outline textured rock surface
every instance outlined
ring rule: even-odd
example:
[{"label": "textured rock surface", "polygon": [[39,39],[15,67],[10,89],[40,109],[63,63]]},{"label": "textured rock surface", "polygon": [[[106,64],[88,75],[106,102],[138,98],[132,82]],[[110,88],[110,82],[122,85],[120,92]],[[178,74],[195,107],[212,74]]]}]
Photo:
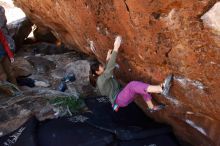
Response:
[{"label": "textured rock surface", "polygon": [[[119,54],[118,63],[120,67],[117,73],[119,78],[125,81],[136,80],[140,80],[152,83],[158,83],[162,81],[168,73],[175,73],[175,82],[172,91],[172,97],[165,98],[157,96],[156,99],[168,105],[164,111],[150,115],[159,121],[168,123],[174,126],[176,134],[180,137],[196,146],[220,145],[220,133],[218,129],[220,129],[220,100],[219,95],[220,81],[219,36],[213,34],[209,29],[204,27],[203,23],[200,17],[210,9],[214,5],[217,0],[203,0],[198,1],[186,0],[183,1],[171,0],[78,0],[71,1],[61,0],[57,1],[53,0],[14,0],[16,5],[23,9],[33,22],[39,25],[43,25],[51,29],[54,34],[66,44],[73,48],[76,46],[86,53],[95,55],[100,60],[104,61],[108,49],[111,49],[115,35],[119,34],[123,36],[124,41]],[[141,100],[136,102],[145,109],[144,105]]]},{"label": "textured rock surface", "polygon": [[[27,45],[23,46],[17,55],[13,64],[14,72],[17,76],[24,76],[31,75],[30,78],[40,81],[43,81],[50,84],[50,86],[46,88],[42,87],[36,87],[32,88],[25,86],[21,86],[19,87],[22,93],[15,97],[12,96],[13,90],[7,86],[0,85],[0,137],[3,133],[4,135],[16,129],[20,126],[32,115],[36,115],[39,120],[42,120],[50,118],[55,118],[59,116],[63,115],[68,111],[67,106],[62,107],[57,103],[50,102],[54,99],[64,97],[62,98],[73,97],[78,98],[79,96],[83,97],[89,95],[95,95],[93,88],[89,83],[89,70],[91,59],[87,56],[81,54],[77,52],[73,51],[66,53],[64,53],[66,49],[63,50],[63,54],[59,54],[62,49],[57,52],[51,52],[49,56],[48,53],[44,51],[38,51],[38,57],[32,52],[36,46],[45,46],[45,43],[38,43],[33,45]],[[67,87],[68,89],[64,92],[56,91],[60,83],[62,78],[69,73],[76,74],[76,81],[67,83]],[[54,50],[58,50],[58,48],[53,48]],[[28,60],[32,60],[30,64]],[[83,104],[79,106],[83,106]]]},{"label": "textured rock surface", "polygon": [[52,43],[56,43],[57,41],[56,37],[51,33],[50,29],[49,29],[46,27],[41,27],[37,26],[37,27],[33,32],[34,38],[39,42],[45,42]]},{"label": "textured rock surface", "polygon": [[19,49],[22,45],[24,41],[28,36],[31,33],[32,29],[32,25],[33,25],[27,18],[24,18],[14,21],[7,25],[7,26],[9,30],[10,34],[13,38],[14,39],[17,50],[19,50]]}]

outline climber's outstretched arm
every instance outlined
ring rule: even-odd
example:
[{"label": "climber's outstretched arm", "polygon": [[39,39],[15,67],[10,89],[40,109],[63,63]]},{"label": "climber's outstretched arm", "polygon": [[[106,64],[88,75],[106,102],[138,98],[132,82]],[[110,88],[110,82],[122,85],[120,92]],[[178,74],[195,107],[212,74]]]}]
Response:
[{"label": "climber's outstretched arm", "polygon": [[104,72],[105,74],[109,74],[112,75],[113,73],[114,67],[115,69],[117,55],[119,47],[120,47],[122,39],[121,36],[117,36],[114,43],[114,48],[112,52],[112,54],[109,50],[107,57],[108,58],[109,56],[109,61],[108,61]]}]

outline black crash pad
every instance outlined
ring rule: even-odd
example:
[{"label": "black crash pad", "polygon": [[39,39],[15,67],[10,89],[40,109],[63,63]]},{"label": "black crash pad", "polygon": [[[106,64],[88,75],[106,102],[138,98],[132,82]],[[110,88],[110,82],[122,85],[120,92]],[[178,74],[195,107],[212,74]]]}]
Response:
[{"label": "black crash pad", "polygon": [[113,142],[113,136],[112,134],[98,129],[90,126],[83,121],[87,119],[87,118],[81,115],[77,115],[69,118],[65,117],[63,118],[55,119],[44,122],[39,126],[38,133],[38,142],[40,146],[105,146]]},{"label": "black crash pad", "polygon": [[38,146],[37,143],[36,135],[36,131],[38,123],[38,120],[34,117],[32,118],[31,118],[16,130],[13,132],[12,132],[9,134],[2,137],[0,137],[0,146]]},{"label": "black crash pad", "polygon": [[119,112],[113,112],[110,104],[107,99],[102,97],[92,98],[86,99],[86,103],[91,111],[86,113],[81,114],[77,114],[73,116],[69,117],[65,117],[57,119],[48,120],[43,122],[39,122],[34,118],[32,118],[12,133],[2,137],[0,137],[0,146],[113,146],[113,142],[115,146],[144,146],[142,145],[151,146],[178,146],[178,143],[176,139],[172,134],[172,129],[168,126],[163,124],[157,123],[145,115],[142,110],[137,107],[134,103],[129,105],[128,107],[119,109]]},{"label": "black crash pad", "polygon": [[172,135],[160,135],[156,136],[143,139],[138,140],[124,141],[120,141],[118,145],[123,146],[178,146],[178,142],[174,140],[175,138],[174,139]]},{"label": "black crash pad", "polygon": [[90,118],[87,121],[87,123],[97,128],[116,134],[117,138],[121,140],[129,140],[145,138],[150,136],[154,136],[169,133],[171,132],[171,128],[168,125],[157,123],[151,119],[147,117],[141,109],[134,103],[129,104],[128,106],[124,108],[120,108],[118,112],[114,112],[112,109],[111,105],[106,98],[107,97],[100,97],[98,98],[89,98],[85,101],[88,107],[88,108],[93,112],[86,115]]}]

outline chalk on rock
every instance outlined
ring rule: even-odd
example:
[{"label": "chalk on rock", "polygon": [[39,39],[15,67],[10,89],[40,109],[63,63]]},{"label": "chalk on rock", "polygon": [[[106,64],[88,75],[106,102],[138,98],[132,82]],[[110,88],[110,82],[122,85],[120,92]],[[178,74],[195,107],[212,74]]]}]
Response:
[{"label": "chalk on rock", "polygon": [[120,68],[119,64],[117,64],[114,66],[118,69],[120,69]]},{"label": "chalk on rock", "polygon": [[115,39],[114,45],[119,44],[123,43],[122,42],[122,36],[118,35],[117,35]]},{"label": "chalk on rock", "polygon": [[220,2],[217,2],[209,11],[204,14],[201,18],[202,19],[204,24],[210,28],[215,32],[216,32],[220,34]]}]

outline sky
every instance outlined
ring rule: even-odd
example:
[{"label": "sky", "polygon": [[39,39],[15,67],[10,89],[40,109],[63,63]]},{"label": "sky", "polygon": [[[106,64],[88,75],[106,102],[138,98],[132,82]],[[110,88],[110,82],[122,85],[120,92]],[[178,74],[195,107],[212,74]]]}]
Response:
[{"label": "sky", "polygon": [[22,10],[14,6],[13,1],[14,0],[0,0],[0,5],[4,7],[6,12],[7,24],[11,23],[12,22],[25,17],[25,15]]}]

